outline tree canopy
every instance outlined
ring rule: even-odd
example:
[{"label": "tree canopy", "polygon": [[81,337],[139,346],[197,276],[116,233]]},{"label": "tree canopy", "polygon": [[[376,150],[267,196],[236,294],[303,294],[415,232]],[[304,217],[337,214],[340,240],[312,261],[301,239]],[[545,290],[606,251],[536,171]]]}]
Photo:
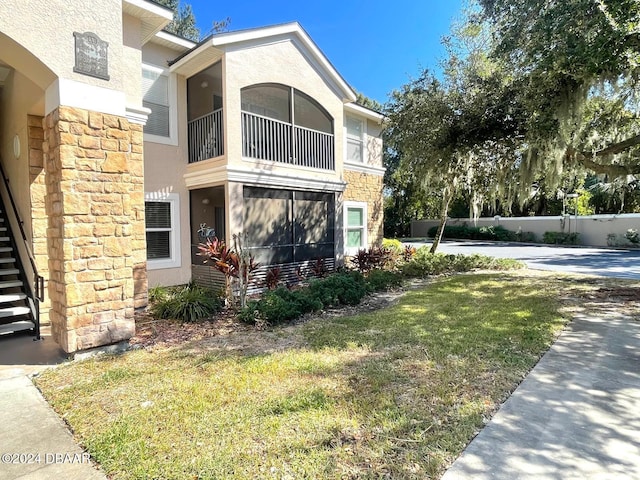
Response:
[{"label": "tree canopy", "polygon": [[441,215],[446,220],[447,191],[465,191],[476,214],[478,202],[499,202],[506,206],[517,199],[522,203],[529,198],[532,183],[543,181],[548,190],[552,190],[566,178],[567,172],[591,172],[608,176],[610,180],[624,178],[632,182],[640,170],[640,2],[636,0],[480,0],[467,10],[465,19],[445,41],[448,54],[443,63],[444,74],[439,78],[427,72],[392,95],[387,107],[389,147],[401,156],[400,167],[416,174],[429,193],[439,193],[444,200]]},{"label": "tree canopy", "polygon": [[[155,0],[160,4],[166,6],[174,11],[174,18],[167,26],[165,30],[181,37],[197,42],[202,38],[200,29],[197,26],[195,16],[191,5],[187,3],[181,3],[180,0]],[[205,35],[218,32],[225,31],[228,27],[231,21],[228,16],[227,18],[219,21],[213,21],[211,28]]]}]

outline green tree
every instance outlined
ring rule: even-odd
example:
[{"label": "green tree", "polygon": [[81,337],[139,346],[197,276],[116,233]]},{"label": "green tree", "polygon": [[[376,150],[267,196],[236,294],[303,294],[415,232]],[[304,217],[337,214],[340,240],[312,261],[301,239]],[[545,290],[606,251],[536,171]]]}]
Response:
[{"label": "green tree", "polygon": [[528,147],[524,172],[529,174],[529,179],[542,172],[549,182],[551,177],[559,178],[564,169],[579,166],[614,178],[640,173],[640,107],[638,81],[640,77],[640,3],[636,0],[480,0],[482,14],[473,20],[492,24],[491,57],[503,64],[517,93],[517,100],[528,113],[526,122],[522,126]]},{"label": "green tree", "polygon": [[488,35],[487,26],[468,22],[456,28],[454,34],[445,41],[449,55],[444,64],[444,76],[440,80],[427,70],[416,80],[393,92],[387,108],[388,121],[385,136],[390,147],[400,156],[397,176],[410,175],[428,197],[440,199],[439,213],[440,225],[432,246],[432,252],[436,251],[445,225],[451,201],[463,195],[470,202],[471,216],[478,217],[483,203],[495,203],[514,196],[516,190],[515,173],[522,160],[520,153],[522,145],[520,130],[524,113],[520,105],[513,101],[514,93],[506,73],[488,57],[485,45]]},{"label": "green tree", "polygon": [[[165,28],[166,31],[198,43],[202,38],[201,31],[197,26],[196,19],[191,5],[187,3],[181,3],[180,0],[157,0],[157,2],[169,8],[174,11],[174,18]],[[226,31],[232,20],[228,17],[222,20],[212,22],[211,28],[205,35]]]}]

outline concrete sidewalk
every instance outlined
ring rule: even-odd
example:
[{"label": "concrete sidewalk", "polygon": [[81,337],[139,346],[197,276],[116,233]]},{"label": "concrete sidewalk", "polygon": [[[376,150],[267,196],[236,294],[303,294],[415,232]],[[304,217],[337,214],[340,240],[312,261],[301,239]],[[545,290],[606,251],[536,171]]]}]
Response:
[{"label": "concrete sidewalk", "polygon": [[59,480],[106,480],[105,476],[96,469],[88,456],[75,442],[67,427],[47,403],[27,375],[64,361],[67,357],[52,340],[45,336],[45,341],[33,342],[32,338],[23,334],[9,337],[0,337],[0,426],[0,479],[5,480]]},{"label": "concrete sidewalk", "polygon": [[578,316],[569,324],[568,328],[486,426],[445,474],[441,480],[533,479],[537,480],[554,479],[640,479],[640,319],[604,315],[598,318]]}]

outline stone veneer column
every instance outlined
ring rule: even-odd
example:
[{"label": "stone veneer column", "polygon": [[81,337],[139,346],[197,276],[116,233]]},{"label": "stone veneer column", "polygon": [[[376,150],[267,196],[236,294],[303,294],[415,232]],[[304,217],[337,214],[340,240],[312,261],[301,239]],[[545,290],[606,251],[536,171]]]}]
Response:
[{"label": "stone veneer column", "polygon": [[[45,280],[45,291],[47,290],[49,266],[48,262],[47,235],[48,222],[45,203],[46,187],[46,182],[43,159],[43,142],[44,138],[43,117],[28,114],[28,148],[31,212],[32,248],[38,272]],[[40,303],[40,322],[44,325],[49,324],[49,313],[50,303],[49,298],[45,294],[45,301]]]},{"label": "stone veneer column", "polygon": [[370,245],[380,245],[383,239],[383,177],[381,176],[346,170],[343,175],[347,186],[343,194],[343,201],[358,201],[367,203],[368,219],[367,223],[368,227],[368,240]]},{"label": "stone veneer column", "polygon": [[43,150],[46,181],[47,245],[49,276],[50,319],[53,337],[65,351],[72,352],[128,339],[135,333],[134,307],[146,303],[146,269],[145,260],[143,162],[142,155],[142,126],[130,123],[125,118],[66,107],[60,107],[45,117]]}]

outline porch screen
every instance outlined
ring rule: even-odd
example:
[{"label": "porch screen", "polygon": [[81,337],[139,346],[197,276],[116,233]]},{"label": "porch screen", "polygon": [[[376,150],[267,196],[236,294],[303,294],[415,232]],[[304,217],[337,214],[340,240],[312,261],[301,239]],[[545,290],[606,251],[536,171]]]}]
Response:
[{"label": "porch screen", "polygon": [[244,231],[249,234],[250,247],[254,256],[263,265],[297,262],[319,258],[330,258],[334,256],[334,194],[244,187],[245,214],[244,221]]}]

